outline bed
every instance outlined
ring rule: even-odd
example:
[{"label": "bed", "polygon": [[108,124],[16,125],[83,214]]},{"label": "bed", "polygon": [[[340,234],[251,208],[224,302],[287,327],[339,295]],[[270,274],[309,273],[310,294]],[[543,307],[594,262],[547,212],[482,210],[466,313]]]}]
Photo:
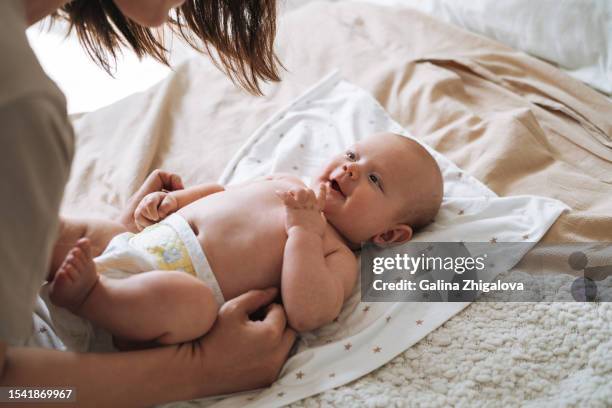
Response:
[{"label": "bed", "polygon": [[[287,69],[280,84],[265,85],[265,97],[255,98],[237,89],[203,57],[193,58],[177,67],[175,73],[155,87],[75,120],[77,151],[62,210],[68,214],[113,217],[153,168],[164,168],[180,172],[186,184],[218,180],[231,158],[258,127],[335,68],[344,78],[369,92],[397,122],[415,137],[441,153],[500,196],[531,194],[557,199],[571,207],[554,224],[538,245],[560,242],[606,242],[612,239],[612,104],[606,96],[544,62],[479,35],[452,26],[409,8],[392,8],[354,2],[311,3],[285,14],[279,28],[279,55]],[[383,366],[354,381],[295,402],[293,406],[612,406],[612,308],[610,303],[475,303],[464,309]]]}]

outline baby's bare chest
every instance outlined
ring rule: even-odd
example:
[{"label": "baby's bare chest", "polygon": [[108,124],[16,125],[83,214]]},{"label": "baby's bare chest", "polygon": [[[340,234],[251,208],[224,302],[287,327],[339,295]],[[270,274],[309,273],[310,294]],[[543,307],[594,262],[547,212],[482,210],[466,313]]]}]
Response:
[{"label": "baby's bare chest", "polygon": [[[226,267],[233,270],[237,264],[249,263],[255,270],[268,274],[280,272],[287,237],[286,228],[286,210],[282,200],[277,196],[276,191],[284,191],[304,185],[291,180],[283,179],[281,180],[269,180],[228,188],[224,192],[215,194],[199,200],[182,209],[181,213],[193,227],[212,265],[218,260]],[[339,245],[339,239],[332,227],[328,226],[323,242],[324,252],[330,252]]]}]

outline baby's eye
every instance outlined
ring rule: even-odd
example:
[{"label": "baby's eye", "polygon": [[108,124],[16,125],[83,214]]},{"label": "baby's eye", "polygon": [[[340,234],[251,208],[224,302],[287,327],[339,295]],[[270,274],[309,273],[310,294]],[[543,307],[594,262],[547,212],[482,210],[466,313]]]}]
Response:
[{"label": "baby's eye", "polygon": [[351,151],[347,151],[345,154],[345,157],[350,161],[355,161],[356,159],[356,155],[355,153]]},{"label": "baby's eye", "polygon": [[381,186],[380,180],[378,176],[374,174],[370,174],[369,177],[370,181],[371,181],[377,185],[378,187],[382,187]]}]

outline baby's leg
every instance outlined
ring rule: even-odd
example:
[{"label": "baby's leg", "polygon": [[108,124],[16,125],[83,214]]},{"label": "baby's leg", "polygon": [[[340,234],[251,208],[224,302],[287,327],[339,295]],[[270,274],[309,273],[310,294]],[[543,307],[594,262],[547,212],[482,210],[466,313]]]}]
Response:
[{"label": "baby's leg", "polygon": [[101,254],[114,236],[127,231],[126,227],[117,222],[101,219],[62,218],[60,220],[60,232],[53,249],[50,267],[47,280],[52,281],[57,270],[64,262],[68,254],[75,246],[78,241],[83,238],[87,238],[89,242],[91,255],[95,257]]},{"label": "baby's leg", "polygon": [[58,272],[50,292],[51,300],[100,326],[119,338],[139,342],[155,341],[165,344],[171,344],[191,340],[205,334],[212,326],[216,318],[219,307],[214,297],[212,290],[199,280],[185,273],[176,271],[158,271],[146,272],[123,279],[112,279],[97,275],[91,256],[87,252],[87,247],[81,244],[72,251]]}]

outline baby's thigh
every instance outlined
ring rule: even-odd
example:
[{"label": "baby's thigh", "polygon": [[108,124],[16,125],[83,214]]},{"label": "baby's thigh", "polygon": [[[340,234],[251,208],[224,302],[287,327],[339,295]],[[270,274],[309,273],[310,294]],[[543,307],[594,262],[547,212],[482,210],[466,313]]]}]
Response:
[{"label": "baby's thigh", "polygon": [[215,299],[214,292],[204,283],[198,279],[186,273],[178,271],[151,271],[139,275],[146,287],[149,296],[156,301],[150,317],[164,321],[165,333],[157,340],[163,344],[172,344],[192,340],[201,336],[210,330],[216,319],[220,306]]}]

